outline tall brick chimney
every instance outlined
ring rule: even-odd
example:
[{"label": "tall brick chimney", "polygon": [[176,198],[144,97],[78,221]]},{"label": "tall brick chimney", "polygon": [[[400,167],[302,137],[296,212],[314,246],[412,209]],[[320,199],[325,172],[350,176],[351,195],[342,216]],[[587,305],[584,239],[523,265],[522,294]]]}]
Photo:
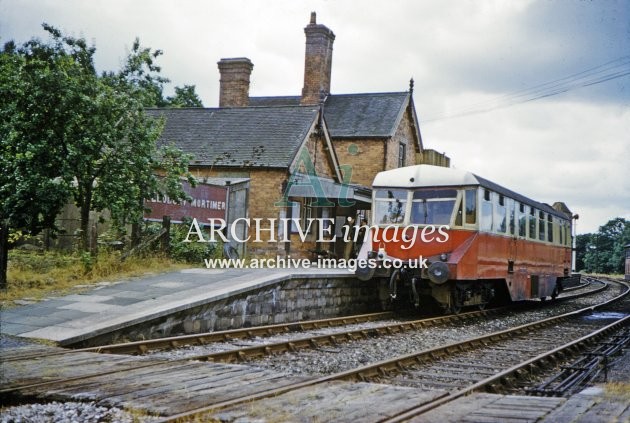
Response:
[{"label": "tall brick chimney", "polygon": [[220,73],[220,90],[219,107],[245,107],[249,105],[249,93],[250,77],[253,67],[252,62],[247,58],[223,58],[218,62],[218,66]]},{"label": "tall brick chimney", "polygon": [[320,100],[320,96],[324,96],[330,93],[332,56],[333,46],[335,35],[330,29],[323,25],[316,23],[316,13],[312,11],[310,22],[304,29],[306,37],[304,84],[302,92],[301,104],[318,104]]}]

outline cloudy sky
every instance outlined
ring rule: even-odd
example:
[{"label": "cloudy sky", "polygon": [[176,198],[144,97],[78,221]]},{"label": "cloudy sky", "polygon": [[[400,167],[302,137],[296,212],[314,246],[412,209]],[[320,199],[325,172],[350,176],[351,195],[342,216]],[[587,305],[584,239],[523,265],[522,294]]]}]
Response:
[{"label": "cloudy sky", "polygon": [[194,84],[206,107],[218,105],[219,77],[216,61],[225,57],[248,57],[254,62],[251,95],[296,95],[301,92],[304,61],[304,28],[312,12],[335,33],[331,92],[336,93],[407,91],[411,76],[415,81],[414,98],[425,146],[449,154],[453,166],[469,170],[541,202],[565,201],[579,217],[577,233],[592,232],[613,217],[630,218],[630,0],[586,1],[552,0],[421,0],[277,0],[133,1],[105,0],[0,0],[0,41],[25,41],[32,37],[45,37],[40,24],[45,21],[72,35],[84,37],[97,46],[96,65],[101,71],[118,69],[136,36],[144,46],[162,49],[161,69],[174,85]]}]

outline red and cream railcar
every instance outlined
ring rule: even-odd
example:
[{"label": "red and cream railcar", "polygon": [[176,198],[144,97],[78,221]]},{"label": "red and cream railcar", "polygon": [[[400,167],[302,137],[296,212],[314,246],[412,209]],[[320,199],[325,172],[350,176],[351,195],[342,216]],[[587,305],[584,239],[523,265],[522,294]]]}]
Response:
[{"label": "red and cream railcar", "polygon": [[423,296],[433,297],[443,308],[456,312],[463,306],[475,305],[481,308],[502,291],[513,300],[554,297],[562,290],[562,279],[568,276],[571,268],[571,213],[563,203],[555,203],[553,207],[532,200],[467,171],[427,165],[418,165],[381,172],[374,178],[373,187],[372,220],[370,232],[371,242],[365,242],[358,258],[361,265],[356,274],[363,279],[381,277],[381,300],[408,298],[417,306],[421,306]]}]

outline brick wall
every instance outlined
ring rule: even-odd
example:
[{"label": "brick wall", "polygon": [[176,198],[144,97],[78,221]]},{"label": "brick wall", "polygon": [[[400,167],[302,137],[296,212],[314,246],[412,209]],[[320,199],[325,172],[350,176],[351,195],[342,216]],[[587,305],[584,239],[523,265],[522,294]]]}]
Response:
[{"label": "brick wall", "polygon": [[[191,171],[197,178],[208,177],[250,177],[250,187],[248,203],[248,216],[251,220],[252,227],[248,230],[251,237],[247,247],[249,254],[258,256],[263,255],[275,256],[279,250],[284,252],[284,244],[277,242],[255,242],[254,221],[254,217],[263,219],[260,225],[261,231],[261,240],[270,240],[270,233],[266,230],[270,228],[268,218],[279,219],[282,208],[276,207],[274,203],[281,200],[283,193],[282,188],[287,176],[286,170],[280,169],[266,169],[244,168],[238,171],[234,171],[230,169],[197,167]],[[277,228],[275,228],[275,237],[277,241]]]},{"label": "brick wall", "polygon": [[335,148],[340,165],[352,165],[352,172],[351,183],[370,187],[375,176],[378,172],[399,167],[399,143],[405,144],[405,166],[415,165],[417,149],[415,137],[409,116],[405,113],[393,137],[386,139],[369,138],[363,139],[333,139]]},{"label": "brick wall", "polygon": [[313,135],[307,140],[305,148],[307,148],[315,169],[317,176],[333,179],[335,176],[335,172],[332,166],[329,158],[330,154],[329,154],[325,139],[321,137]]},{"label": "brick wall", "polygon": [[381,139],[354,139],[350,140],[344,139],[333,139],[333,143],[335,148],[340,165],[350,165],[352,170],[351,178],[349,182],[353,184],[358,184],[370,187],[375,176],[379,172],[383,170],[385,152],[384,148],[385,140]]}]

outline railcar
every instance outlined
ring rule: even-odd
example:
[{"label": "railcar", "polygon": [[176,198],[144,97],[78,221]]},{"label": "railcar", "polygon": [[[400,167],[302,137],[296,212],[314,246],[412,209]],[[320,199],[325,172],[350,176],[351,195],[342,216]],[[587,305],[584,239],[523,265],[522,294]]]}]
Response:
[{"label": "railcar", "polygon": [[538,298],[555,298],[562,289],[562,280],[569,276],[571,267],[571,211],[561,202],[550,205],[537,202],[465,170],[426,165],[417,165],[381,172],[374,179],[370,230],[358,256],[357,276],[364,281],[378,277],[381,302],[386,309],[405,301],[419,307],[435,301],[446,311],[459,312],[462,307],[472,306],[483,308],[493,299],[505,296],[514,301]]}]

